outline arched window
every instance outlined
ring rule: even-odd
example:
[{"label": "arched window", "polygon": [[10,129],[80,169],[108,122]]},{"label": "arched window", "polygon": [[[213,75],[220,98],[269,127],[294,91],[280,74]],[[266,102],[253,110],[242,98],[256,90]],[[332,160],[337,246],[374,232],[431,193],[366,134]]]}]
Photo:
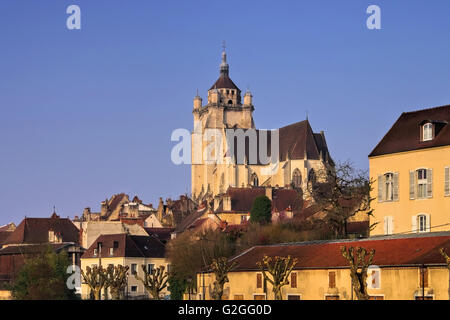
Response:
[{"label": "arched window", "polygon": [[228,104],[231,105],[233,103],[232,100],[228,100]]},{"label": "arched window", "polygon": [[293,173],[292,180],[293,185],[297,188],[301,188],[302,186],[302,179],[300,170],[297,168],[296,168]]},{"label": "arched window", "polygon": [[251,182],[252,186],[259,186],[259,182],[258,177],[256,174],[257,173],[253,173],[251,177]]},{"label": "arched window", "polygon": [[429,141],[433,139],[433,127],[432,123],[427,122],[429,123],[424,124],[422,128],[423,133],[422,140],[425,141]]}]

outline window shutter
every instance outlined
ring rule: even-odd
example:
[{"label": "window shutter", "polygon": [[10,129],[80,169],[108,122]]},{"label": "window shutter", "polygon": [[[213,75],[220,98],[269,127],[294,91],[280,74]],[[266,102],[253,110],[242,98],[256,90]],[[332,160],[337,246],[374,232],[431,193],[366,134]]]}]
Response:
[{"label": "window shutter", "polygon": [[399,199],[399,173],[394,173],[393,178],[393,201],[398,201]]},{"label": "window shutter", "polygon": [[384,183],[383,175],[378,175],[378,201],[381,202],[383,201],[383,181]]},{"label": "window shutter", "polygon": [[292,272],[291,275],[291,288],[297,288],[297,274],[296,272]]},{"label": "window shutter", "polygon": [[336,274],[333,270],[332,272],[329,272],[329,288],[335,288],[336,286]]},{"label": "window shutter", "polygon": [[410,199],[415,199],[415,171],[410,171],[410,192],[409,190],[410,195]]},{"label": "window shutter", "polygon": [[262,274],[258,273],[257,276],[257,282],[256,287],[258,288],[262,288]]},{"label": "window shutter", "polygon": [[388,218],[390,218],[386,216],[385,218],[384,216],[384,222],[383,231],[386,236],[388,233],[388,222],[389,224]]},{"label": "window shutter", "polygon": [[391,220],[391,228],[390,226],[391,230],[391,234],[394,234],[394,218],[392,215]]},{"label": "window shutter", "polygon": [[450,167],[446,167],[445,170],[445,196],[450,196]]},{"label": "window shutter", "polygon": [[418,232],[417,227],[417,215],[413,215],[415,216],[412,216],[412,231],[413,233],[417,233]]},{"label": "window shutter", "polygon": [[431,221],[430,214],[426,214],[425,217],[426,215],[426,232],[430,232],[431,230]]},{"label": "window shutter", "polygon": [[430,198],[432,197],[433,193],[432,189],[433,181],[433,169],[427,169],[427,197]]}]

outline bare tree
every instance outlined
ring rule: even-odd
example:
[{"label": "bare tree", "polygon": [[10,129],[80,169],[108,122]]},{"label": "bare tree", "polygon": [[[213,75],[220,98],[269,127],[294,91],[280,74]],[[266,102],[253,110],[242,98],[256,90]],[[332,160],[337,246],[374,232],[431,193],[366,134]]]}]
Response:
[{"label": "bare tree", "polygon": [[81,269],[81,274],[85,283],[90,289],[93,295],[94,300],[101,300],[101,293],[102,289],[106,287],[107,277],[106,270],[101,266],[96,266],[92,267],[86,266],[86,273]]},{"label": "bare tree", "polygon": [[369,252],[364,248],[358,247],[354,248],[349,246],[348,251],[345,246],[341,247],[341,252],[344,258],[346,258],[350,266],[350,273],[352,281],[352,286],[358,300],[368,300],[369,296],[367,290],[367,271],[369,267],[372,263],[375,253],[374,249]]},{"label": "bare tree", "polygon": [[[361,212],[365,213],[369,216],[373,216],[373,210],[370,203],[375,199],[369,195],[373,188],[374,180],[369,178],[366,171],[356,170],[350,162],[339,163],[335,168],[320,169],[316,171],[316,178],[314,182],[308,184],[309,192],[315,202],[326,215],[325,220],[328,226],[335,234],[335,238],[342,238],[347,236],[347,223],[350,218]],[[376,225],[374,224],[369,227],[370,231]]]},{"label": "bare tree", "polygon": [[442,249],[441,247],[440,252],[441,254],[444,258],[447,265],[447,267],[449,271],[449,287],[448,291],[449,299],[450,301],[450,258],[446,253],[443,247]]},{"label": "bare tree", "polygon": [[272,286],[273,291],[275,300],[282,300],[282,287],[289,284],[289,276],[299,259],[296,258],[292,259],[291,256],[286,257],[282,257],[276,256],[272,261],[272,258],[265,255],[263,258],[262,262],[258,262],[256,263],[258,267],[263,273],[264,280],[269,282]]},{"label": "bare tree", "polygon": [[118,300],[122,298],[124,290],[127,284],[127,273],[129,269],[129,266],[125,266],[119,265],[115,266],[111,265],[106,269],[106,280],[105,289],[109,288],[111,293],[111,298],[114,300]]},{"label": "bare tree", "polygon": [[158,300],[160,299],[160,292],[167,287],[168,278],[168,274],[165,270],[165,267],[163,266],[158,267],[148,271],[146,265],[141,265],[142,269],[144,272],[144,278],[139,277],[137,273],[135,274],[135,278],[143,283],[146,290],[151,295],[153,299]]},{"label": "bare tree", "polygon": [[221,300],[223,295],[224,287],[225,283],[229,282],[228,273],[236,264],[235,262],[231,263],[228,263],[228,258],[224,257],[213,260],[211,267],[215,275],[216,280],[214,282],[214,288],[212,294],[212,298],[215,300]]}]

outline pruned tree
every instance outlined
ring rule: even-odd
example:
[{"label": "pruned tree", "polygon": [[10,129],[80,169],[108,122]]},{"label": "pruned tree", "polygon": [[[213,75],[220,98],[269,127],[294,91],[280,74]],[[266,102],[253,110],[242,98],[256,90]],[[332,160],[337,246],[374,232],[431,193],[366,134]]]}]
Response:
[{"label": "pruned tree", "polygon": [[373,260],[375,254],[375,250],[368,251],[364,248],[358,247],[349,247],[348,250],[345,246],[341,247],[341,252],[343,256],[348,262],[350,266],[350,273],[352,281],[352,286],[358,300],[368,300],[369,296],[367,290],[367,271]]},{"label": "pruned tree", "polygon": [[212,298],[215,300],[221,300],[223,295],[224,287],[225,283],[229,282],[228,273],[236,264],[235,262],[229,263],[227,257],[223,257],[216,259],[214,259],[211,265],[211,269],[212,269],[215,275],[215,280],[213,286],[214,286],[212,294]]},{"label": "pruned tree", "polygon": [[262,261],[256,263],[257,267],[263,272],[264,281],[268,281],[272,286],[272,290],[274,294],[274,300],[282,300],[282,287],[289,284],[289,276],[295,266],[298,262],[297,258],[292,259],[291,256],[283,257],[277,256],[273,259],[265,254]]},{"label": "pruned tree", "polygon": [[101,291],[105,288],[107,280],[107,271],[101,266],[96,265],[92,268],[87,265],[85,273],[82,269],[81,274],[83,278],[84,283],[89,287],[93,295],[94,300],[101,300]]},{"label": "pruned tree", "polygon": [[[375,198],[371,197],[370,194],[373,188],[374,180],[369,178],[366,171],[356,170],[350,162],[343,163],[339,163],[336,167],[317,170],[316,173],[317,178],[315,182],[308,184],[308,190],[315,202],[319,207],[321,211],[325,213],[325,221],[330,229],[334,232],[336,238],[345,238],[347,235],[347,223],[349,219],[359,213],[366,213],[369,217],[374,215],[371,207],[371,203]],[[376,224],[371,224],[368,231],[374,228]]]},{"label": "pruned tree", "polygon": [[444,248],[441,248],[440,251],[441,254],[444,258],[447,265],[447,266],[449,273],[449,286],[448,291],[449,299],[450,301],[450,258],[445,251]]},{"label": "pruned tree", "polygon": [[106,271],[106,279],[104,289],[110,288],[111,298],[114,300],[118,300],[123,298],[123,292],[127,285],[127,273],[129,269],[129,266],[116,265],[118,266],[109,265]]},{"label": "pruned tree", "polygon": [[144,273],[144,278],[139,277],[137,273],[135,273],[135,278],[143,283],[144,287],[154,300],[160,300],[160,292],[167,287],[168,278],[168,274],[165,270],[165,266],[160,266],[149,271],[145,265],[141,265],[142,269]]}]

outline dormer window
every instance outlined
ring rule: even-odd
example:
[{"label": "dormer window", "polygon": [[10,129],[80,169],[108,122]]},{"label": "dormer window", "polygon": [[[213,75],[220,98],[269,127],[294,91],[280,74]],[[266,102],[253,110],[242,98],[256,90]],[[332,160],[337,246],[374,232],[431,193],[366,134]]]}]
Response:
[{"label": "dormer window", "polygon": [[433,139],[433,124],[429,122],[427,123],[425,123],[422,128],[422,141],[429,141]]}]

